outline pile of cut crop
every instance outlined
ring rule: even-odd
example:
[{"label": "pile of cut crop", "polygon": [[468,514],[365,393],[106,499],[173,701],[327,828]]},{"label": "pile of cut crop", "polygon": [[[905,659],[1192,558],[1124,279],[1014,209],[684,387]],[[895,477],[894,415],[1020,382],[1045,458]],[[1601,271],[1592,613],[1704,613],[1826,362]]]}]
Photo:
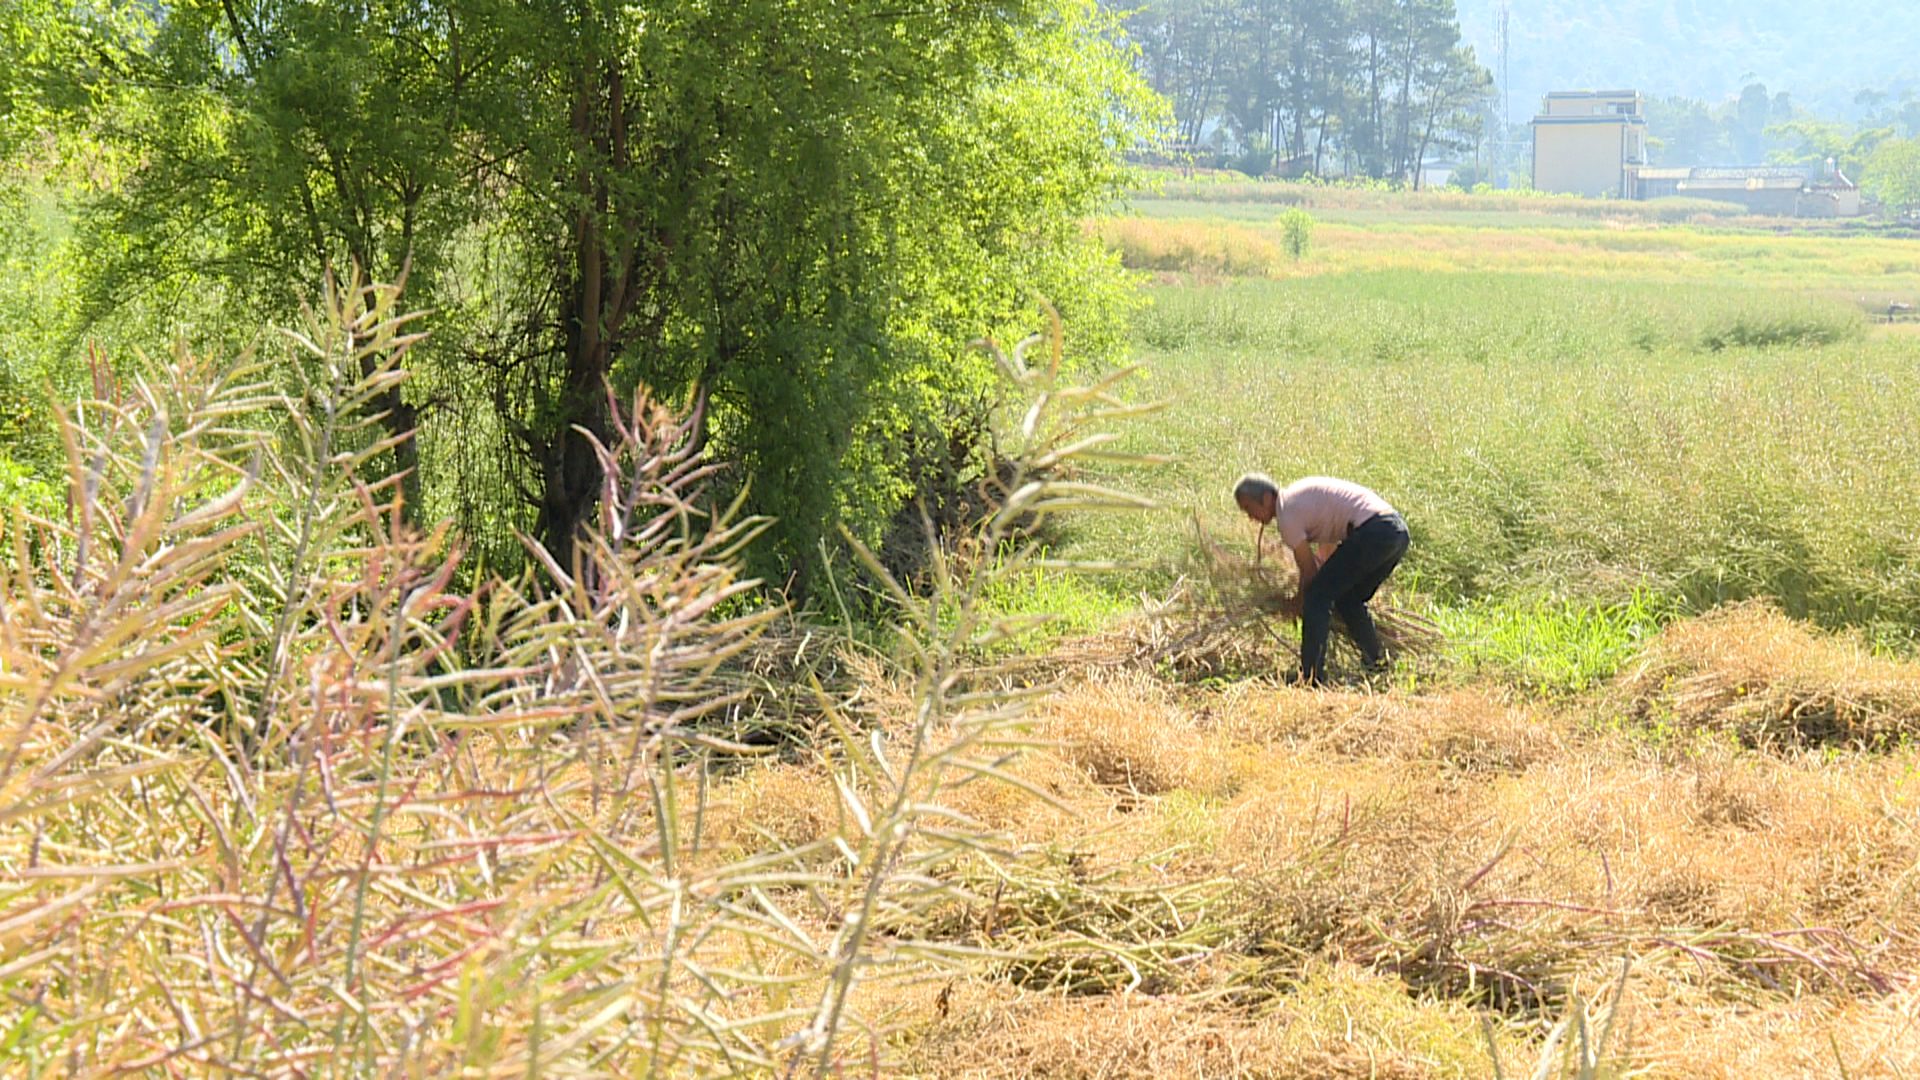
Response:
[{"label": "pile of cut crop", "polygon": [[1643,717],[1668,718],[1687,727],[1729,731],[1748,745],[1803,744],[1883,745],[1920,732],[1920,667],[1876,656],[1857,640],[1821,632],[1760,602],[1726,606],[1696,619],[1675,622],[1663,630],[1618,682],[1634,713]]}]

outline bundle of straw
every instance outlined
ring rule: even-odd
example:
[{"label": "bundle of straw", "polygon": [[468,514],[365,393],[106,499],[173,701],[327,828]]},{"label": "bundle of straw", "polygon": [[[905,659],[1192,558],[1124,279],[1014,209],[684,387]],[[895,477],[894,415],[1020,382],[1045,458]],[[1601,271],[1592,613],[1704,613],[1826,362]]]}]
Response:
[{"label": "bundle of straw", "polygon": [[1732,732],[1749,745],[1794,744],[1888,745],[1920,733],[1920,665],[1878,656],[1859,639],[1823,631],[1790,617],[1767,601],[1746,601],[1723,606],[1695,618],[1672,622],[1647,644],[1617,682],[1640,715],[1665,714],[1684,725]]},{"label": "bundle of straw", "polygon": [[[1298,647],[1298,619],[1304,609],[1295,566],[1286,551],[1256,549],[1251,559],[1232,550],[1216,539],[1196,517],[1193,524],[1195,539],[1187,567],[1168,596],[1149,611],[1154,658],[1215,676],[1256,668],[1270,670],[1279,662],[1274,650],[1290,652]],[[1410,656],[1431,650],[1441,639],[1440,631],[1432,622],[1398,606],[1384,594],[1369,604],[1382,643],[1391,655]],[[1345,661],[1358,661],[1357,652],[1343,633],[1335,636],[1329,647]]]}]

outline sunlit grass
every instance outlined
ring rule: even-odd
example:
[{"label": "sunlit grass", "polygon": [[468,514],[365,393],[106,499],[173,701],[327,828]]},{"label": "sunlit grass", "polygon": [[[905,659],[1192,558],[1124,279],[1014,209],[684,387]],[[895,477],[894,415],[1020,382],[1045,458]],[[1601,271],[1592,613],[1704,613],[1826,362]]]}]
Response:
[{"label": "sunlit grass", "polygon": [[1614,677],[1670,614],[1659,597],[1643,589],[1616,603],[1540,594],[1434,607],[1429,615],[1446,634],[1445,658],[1456,674],[1489,679],[1536,693],[1567,694],[1588,690]]},{"label": "sunlit grass", "polygon": [[983,608],[998,618],[1044,620],[1021,637],[1022,646],[1042,649],[1049,640],[1064,635],[1092,633],[1106,627],[1138,606],[1130,599],[1101,588],[1082,576],[1073,576],[1037,569],[1004,575],[983,592]]},{"label": "sunlit grass", "polygon": [[1742,283],[1790,290],[1897,291],[1911,300],[1920,295],[1920,260],[1901,236],[1823,231],[1781,235],[1738,229],[1680,227],[1640,222],[1564,220],[1457,223],[1445,215],[1401,216],[1361,223],[1327,215],[1317,228],[1313,255],[1297,263],[1284,257],[1280,219],[1284,206],[1237,206],[1226,209],[1192,203],[1176,216],[1113,217],[1097,225],[1101,234],[1132,268],[1165,272],[1175,270],[1248,277],[1293,277],[1397,269],[1426,273],[1513,272],[1667,282]]}]

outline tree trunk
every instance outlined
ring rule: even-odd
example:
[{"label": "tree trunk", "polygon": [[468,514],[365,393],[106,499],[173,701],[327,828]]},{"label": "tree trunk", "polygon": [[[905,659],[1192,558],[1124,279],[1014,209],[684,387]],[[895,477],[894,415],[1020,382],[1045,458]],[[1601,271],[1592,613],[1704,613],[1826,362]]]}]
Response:
[{"label": "tree trunk", "polygon": [[620,167],[624,148],[622,83],[618,69],[610,65],[604,72],[583,72],[570,121],[583,156],[577,171],[573,261],[562,291],[563,351],[557,406],[537,450],[541,471],[540,513],[537,529],[541,541],[560,569],[573,574],[577,539],[590,523],[603,477],[594,441],[608,438],[607,386],[614,350],[609,335],[617,332],[625,315],[621,310],[622,275],[611,273],[604,221],[610,210],[608,171]]}]

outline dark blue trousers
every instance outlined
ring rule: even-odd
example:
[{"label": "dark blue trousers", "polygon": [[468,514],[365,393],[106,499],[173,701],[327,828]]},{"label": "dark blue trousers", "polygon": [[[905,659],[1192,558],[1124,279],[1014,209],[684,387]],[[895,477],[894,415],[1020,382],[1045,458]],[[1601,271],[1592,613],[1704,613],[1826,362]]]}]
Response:
[{"label": "dark blue trousers", "polygon": [[1332,612],[1339,612],[1348,631],[1369,667],[1383,661],[1383,650],[1367,604],[1403,558],[1411,541],[1406,525],[1398,514],[1379,514],[1354,528],[1322,565],[1305,592],[1300,659],[1300,676],[1312,684],[1326,682],[1326,657]]}]

